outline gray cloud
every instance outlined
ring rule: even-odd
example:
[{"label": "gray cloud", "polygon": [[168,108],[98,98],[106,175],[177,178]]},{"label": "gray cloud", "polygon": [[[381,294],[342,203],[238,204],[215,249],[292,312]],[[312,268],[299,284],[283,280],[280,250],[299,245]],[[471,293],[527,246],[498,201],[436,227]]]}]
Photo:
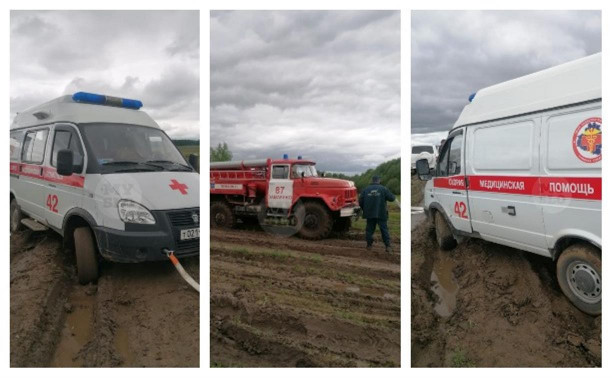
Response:
[{"label": "gray cloud", "polygon": [[320,169],[347,172],[360,172],[400,155],[400,12],[370,11],[241,11],[237,12],[211,12],[211,145],[227,141],[236,159],[279,157],[285,152],[292,156],[301,155],[317,160]]},{"label": "gray cloud", "polygon": [[199,138],[199,12],[195,11],[11,11],[11,114],[60,96],[78,91],[86,91],[143,100],[145,110],[174,138]]},{"label": "gray cloud", "polygon": [[468,101],[469,95],[479,89],[601,51],[601,12],[597,11],[412,11],[411,70],[411,101],[412,105],[411,126],[412,133],[422,133],[448,131]]}]

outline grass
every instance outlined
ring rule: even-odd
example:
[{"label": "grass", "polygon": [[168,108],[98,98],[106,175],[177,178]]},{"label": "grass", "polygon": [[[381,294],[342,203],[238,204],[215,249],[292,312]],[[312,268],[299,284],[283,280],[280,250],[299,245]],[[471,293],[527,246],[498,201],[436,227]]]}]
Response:
[{"label": "grass", "polygon": [[451,366],[454,367],[475,367],[475,366],[474,362],[469,359],[461,348],[456,348],[451,357]]},{"label": "grass", "polygon": [[198,155],[200,154],[200,150],[199,145],[188,145],[184,146],[179,146],[177,147],[182,154],[187,160],[190,154],[194,154]]}]

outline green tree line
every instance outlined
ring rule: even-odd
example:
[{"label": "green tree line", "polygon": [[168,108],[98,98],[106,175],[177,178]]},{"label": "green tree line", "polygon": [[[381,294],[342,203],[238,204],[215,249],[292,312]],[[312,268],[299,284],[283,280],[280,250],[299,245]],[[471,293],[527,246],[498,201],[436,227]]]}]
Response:
[{"label": "green tree line", "polygon": [[399,195],[401,194],[401,158],[397,158],[383,163],[373,169],[370,169],[363,173],[351,176],[348,176],[343,174],[331,173],[326,173],[324,177],[332,177],[350,180],[354,182],[359,191],[363,190],[369,183],[370,185],[373,176],[377,175],[381,177],[381,184],[387,187],[392,193]]}]

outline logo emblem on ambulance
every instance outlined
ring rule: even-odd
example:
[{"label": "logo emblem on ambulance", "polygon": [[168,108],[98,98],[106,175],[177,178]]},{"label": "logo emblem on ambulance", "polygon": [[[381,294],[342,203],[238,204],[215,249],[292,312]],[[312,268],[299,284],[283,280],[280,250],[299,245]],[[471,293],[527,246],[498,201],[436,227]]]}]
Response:
[{"label": "logo emblem on ambulance", "polygon": [[600,161],[602,157],[602,141],[601,118],[595,117],[584,120],[579,125],[574,133],[572,141],[574,153],[581,161],[588,163],[594,163]]}]

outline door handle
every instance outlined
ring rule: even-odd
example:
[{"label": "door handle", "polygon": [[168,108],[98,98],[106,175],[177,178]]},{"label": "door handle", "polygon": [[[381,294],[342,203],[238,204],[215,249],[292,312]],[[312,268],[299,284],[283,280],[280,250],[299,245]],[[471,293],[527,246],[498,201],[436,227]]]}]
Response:
[{"label": "door handle", "polygon": [[51,184],[51,183],[47,185],[50,187],[56,188],[56,185],[55,184]]},{"label": "door handle", "polygon": [[515,206],[508,206],[506,207],[502,207],[502,212],[507,214],[511,216],[515,216],[516,215],[516,211]]},{"label": "door handle", "polygon": [[454,191],[451,193],[461,195],[462,193],[458,191]]}]

